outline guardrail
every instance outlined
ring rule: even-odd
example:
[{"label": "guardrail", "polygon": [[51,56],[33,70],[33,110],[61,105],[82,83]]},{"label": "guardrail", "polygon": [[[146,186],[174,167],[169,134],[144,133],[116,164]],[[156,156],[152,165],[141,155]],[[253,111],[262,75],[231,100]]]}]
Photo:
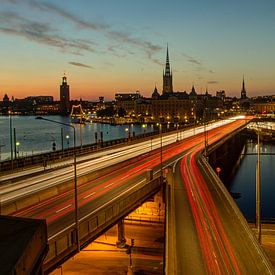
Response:
[{"label": "guardrail", "polygon": [[[121,219],[126,216],[152,196],[158,192],[162,187],[162,181],[160,176],[150,181],[143,180],[114,198],[113,198],[101,206],[79,220],[79,233],[80,247],[83,248],[115,224]],[[49,251],[44,263],[43,270],[46,274],[78,252],[76,237],[75,225],[73,224],[53,236],[50,236],[48,240],[49,244]]]},{"label": "guardrail", "polygon": [[[10,160],[0,161],[0,173],[14,169],[18,169],[35,165],[44,167],[52,162],[56,162],[73,157],[74,152],[74,148],[65,148],[67,149],[46,152],[44,153],[27,156],[18,157],[12,161]],[[140,142],[140,140],[159,135],[159,131],[157,130],[152,131],[154,132],[144,133],[126,138],[122,138],[113,140],[105,141],[99,141],[98,143],[88,144],[76,147],[76,155],[79,156],[97,152],[97,151],[116,146],[130,142]],[[166,127],[163,127],[162,131],[163,135],[165,133],[176,131],[175,127],[167,128],[167,124]],[[188,125],[181,125],[177,130],[186,130],[194,126]]]}]

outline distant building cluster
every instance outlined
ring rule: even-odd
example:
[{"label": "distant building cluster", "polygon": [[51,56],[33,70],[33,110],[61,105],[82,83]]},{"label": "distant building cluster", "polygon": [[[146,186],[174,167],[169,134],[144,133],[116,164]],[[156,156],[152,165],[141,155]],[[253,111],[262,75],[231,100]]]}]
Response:
[{"label": "distant building cluster", "polygon": [[[139,91],[132,93],[116,93],[114,102],[105,102],[102,95],[97,102],[93,102],[70,99],[70,87],[67,82],[67,78],[64,74],[60,87],[60,97],[59,101],[54,101],[52,96],[29,96],[23,99],[15,99],[5,94],[2,101],[0,101],[0,114],[5,115],[13,114],[20,115],[62,115],[67,116],[80,109],[90,116],[95,118],[118,117],[124,117],[126,123],[142,122],[185,123],[199,123],[205,119],[209,120],[226,115],[230,115],[243,110],[248,110],[260,113],[275,113],[275,100],[274,96],[248,98],[246,90],[244,78],[243,79],[242,86],[239,99],[227,97],[224,90],[217,91],[214,97],[207,90],[202,94],[197,94],[194,84],[189,92],[175,92],[173,88],[173,76],[170,64],[168,46],[167,47],[165,67],[163,71],[163,79],[162,92],[160,93],[155,85],[150,98],[142,96]],[[78,106],[81,105],[81,109],[72,107]]]},{"label": "distant building cluster", "polygon": [[[163,85],[161,95],[158,91],[156,85],[150,98],[143,97],[139,92],[133,93],[117,93],[115,96],[115,102],[116,108],[123,108],[129,117],[134,121],[144,122],[187,123],[194,123],[199,122],[206,118],[208,119],[222,116],[226,112],[229,114],[239,110],[238,101],[237,99],[227,98],[224,90],[216,92],[216,96],[213,96],[206,90],[204,94],[198,94],[193,84],[190,93],[175,91],[173,89],[173,80],[172,71],[170,67],[168,46],[167,48],[165,69],[163,73]],[[241,94],[241,98],[243,101],[247,101],[244,79]]]},{"label": "distant building cluster", "polygon": [[53,96],[29,96],[25,98],[21,99],[14,98],[12,95],[11,99],[6,93],[4,96],[2,101],[0,101],[0,114],[3,115],[61,115],[66,116],[70,115],[74,105],[78,105],[81,104],[84,109],[91,113],[95,114],[97,110],[104,109],[106,105],[104,101],[104,97],[100,96],[98,102],[91,102],[79,100],[70,100],[70,88],[67,82],[67,78],[64,74],[60,87],[60,101],[54,101]]}]

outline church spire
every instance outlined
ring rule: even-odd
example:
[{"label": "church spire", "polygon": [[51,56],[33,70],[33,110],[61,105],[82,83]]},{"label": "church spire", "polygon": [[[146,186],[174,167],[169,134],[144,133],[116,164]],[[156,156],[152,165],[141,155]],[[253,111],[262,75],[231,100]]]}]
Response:
[{"label": "church spire", "polygon": [[242,86],[241,95],[241,99],[245,99],[247,97],[246,94],[245,84],[244,75],[243,78]]},{"label": "church spire", "polygon": [[170,70],[169,54],[168,45],[167,43],[166,59],[166,63],[165,68],[163,75],[163,94],[168,94],[173,93],[172,73],[172,70]]},{"label": "church spire", "polygon": [[167,50],[166,59],[165,74],[166,76],[170,76],[171,72],[170,71],[170,67],[169,58],[168,43],[167,46]]}]

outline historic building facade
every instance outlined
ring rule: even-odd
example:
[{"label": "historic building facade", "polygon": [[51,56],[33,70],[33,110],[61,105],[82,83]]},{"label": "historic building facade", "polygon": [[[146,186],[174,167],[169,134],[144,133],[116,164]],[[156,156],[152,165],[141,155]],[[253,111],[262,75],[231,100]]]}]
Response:
[{"label": "historic building facade", "polygon": [[115,101],[117,108],[124,108],[129,116],[135,116],[138,121],[151,122],[174,122],[189,123],[198,122],[202,120],[205,113],[211,113],[213,114],[223,107],[223,102],[221,98],[213,97],[207,92],[204,94],[198,95],[195,90],[195,87],[193,86],[190,93],[184,92],[173,92],[173,83],[172,70],[170,69],[169,52],[167,46],[166,60],[165,69],[163,73],[163,87],[162,94],[158,93],[156,85],[150,99],[143,97],[139,94],[138,97],[134,94],[116,94]]}]

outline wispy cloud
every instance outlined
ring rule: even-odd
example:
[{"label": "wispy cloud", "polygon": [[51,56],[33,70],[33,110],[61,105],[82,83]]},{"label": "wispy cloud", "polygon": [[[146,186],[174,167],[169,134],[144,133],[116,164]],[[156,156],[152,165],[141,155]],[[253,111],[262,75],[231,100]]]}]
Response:
[{"label": "wispy cloud", "polygon": [[[115,41],[125,46],[126,45],[142,50],[147,56],[151,61],[160,65],[152,56],[163,48],[158,45],[154,44],[149,41],[140,38],[136,38],[132,37],[130,33],[125,32],[121,31],[113,30],[110,25],[99,22],[95,22],[83,20],[83,19],[68,12],[56,5],[48,3],[41,3],[34,0],[31,0],[31,5],[44,11],[52,12],[72,22],[81,28],[90,29],[94,31],[99,32],[109,39],[113,42]],[[111,52],[115,55],[119,54],[114,51]]]},{"label": "wispy cloud", "polygon": [[72,65],[80,67],[89,68],[90,69],[94,69],[94,67],[92,67],[92,66],[77,62],[71,61],[67,63],[71,64],[69,65]]},{"label": "wispy cloud", "polygon": [[43,11],[53,12],[58,15],[68,20],[73,22],[83,28],[87,28],[98,31],[106,29],[109,29],[109,25],[101,23],[95,22],[89,22],[82,19],[64,10],[64,7],[60,8],[59,6],[49,3],[43,2],[39,2],[34,0],[30,0],[29,2],[32,6],[37,8]]},{"label": "wispy cloud", "polygon": [[219,81],[213,80],[206,82],[209,84],[219,84]]},{"label": "wispy cloud", "polygon": [[91,46],[93,43],[89,41],[81,39],[71,39],[57,33],[55,29],[51,28],[49,24],[47,23],[36,22],[22,17],[15,13],[11,12],[0,12],[0,32],[5,33],[11,35],[23,37],[28,40],[47,45],[55,47],[75,54],[79,54],[83,51],[94,52],[94,50]]},{"label": "wispy cloud", "polygon": [[187,54],[183,53],[181,53],[186,59],[186,60],[194,66],[194,71],[198,72],[205,71],[212,74],[214,73],[214,71],[206,67],[203,63],[203,62],[196,58]]},{"label": "wispy cloud", "polygon": [[186,58],[187,61],[193,64],[200,66],[202,66],[201,60],[200,62],[198,59],[197,59],[191,56],[184,53],[180,53]]},{"label": "wispy cloud", "polygon": [[[122,46],[119,52],[112,50],[112,46],[106,49],[112,54],[118,56],[123,56],[136,53],[135,49],[142,51],[147,57],[151,61],[159,65],[163,65],[158,60],[154,58],[154,54],[162,50],[162,47],[139,37],[133,37],[132,33],[119,30],[114,30],[112,25],[101,22],[86,20],[81,17],[69,12],[62,6],[46,2],[40,2],[36,0],[27,0],[22,4],[27,4],[31,8],[50,14],[54,14],[75,25],[75,27],[92,31],[102,35],[112,44],[116,43]],[[0,32],[23,37],[29,40],[59,48],[65,51],[78,55],[82,55],[84,51],[95,52],[95,48],[91,46],[94,42],[90,41],[86,41],[78,39],[69,38],[67,34],[61,34],[61,31],[58,32],[58,27],[55,29],[49,27],[53,22],[48,22],[42,23],[23,17],[18,14],[13,13],[11,17],[7,13],[1,12],[0,19],[3,23],[0,27]],[[2,0],[11,3],[23,3],[17,0]],[[104,53],[104,50],[97,48],[96,52]]]}]

